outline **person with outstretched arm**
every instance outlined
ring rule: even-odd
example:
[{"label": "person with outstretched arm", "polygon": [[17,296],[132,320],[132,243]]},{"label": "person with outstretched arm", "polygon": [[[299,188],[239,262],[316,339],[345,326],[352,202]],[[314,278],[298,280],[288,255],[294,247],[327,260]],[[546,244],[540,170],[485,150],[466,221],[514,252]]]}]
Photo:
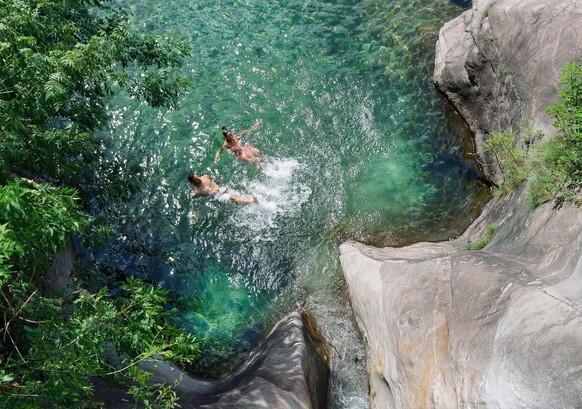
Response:
[{"label": "person with outstretched arm", "polygon": [[259,164],[262,158],[262,152],[252,144],[243,145],[239,138],[240,136],[245,135],[259,128],[260,122],[257,120],[255,124],[251,127],[238,133],[234,134],[229,127],[225,126],[221,128],[225,140],[221,146],[215,154],[214,165],[216,165],[218,161],[220,153],[225,149],[232,151],[238,159],[252,163]]}]

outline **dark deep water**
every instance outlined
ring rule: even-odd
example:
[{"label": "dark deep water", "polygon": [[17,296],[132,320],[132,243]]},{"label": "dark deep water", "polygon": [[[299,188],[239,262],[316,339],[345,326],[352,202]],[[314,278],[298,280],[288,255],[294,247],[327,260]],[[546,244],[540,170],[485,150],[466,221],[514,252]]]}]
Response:
[{"label": "dark deep water", "polygon": [[[176,109],[158,111],[121,96],[110,108],[114,118],[110,131],[116,142],[107,164],[116,163],[115,171],[105,164],[100,179],[127,191],[128,201],[110,200],[105,204],[120,233],[105,254],[97,255],[100,264],[153,280],[181,296],[184,325],[203,338],[211,350],[197,367],[201,374],[216,375],[245,360],[274,322],[299,305],[312,310],[329,343],[332,361],[331,408],[367,408],[367,384],[363,349],[357,340],[346,299],[336,244],[349,237],[376,245],[400,245],[419,240],[441,240],[456,236],[477,215],[488,192],[478,181],[467,154],[467,131],[435,92],[432,82],[434,47],[441,26],[466,8],[444,0],[228,1],[128,1],[142,30],[171,33],[188,40],[194,53],[183,69],[193,84]],[[235,159],[231,152],[223,152],[216,167],[212,159],[222,140],[220,125],[230,125],[236,132],[251,126],[257,118],[263,123],[258,130],[242,138],[260,147],[267,158],[264,169]],[[194,197],[186,177],[190,170],[211,175],[222,185],[245,195],[256,193],[260,204],[242,207],[210,198]]]}]

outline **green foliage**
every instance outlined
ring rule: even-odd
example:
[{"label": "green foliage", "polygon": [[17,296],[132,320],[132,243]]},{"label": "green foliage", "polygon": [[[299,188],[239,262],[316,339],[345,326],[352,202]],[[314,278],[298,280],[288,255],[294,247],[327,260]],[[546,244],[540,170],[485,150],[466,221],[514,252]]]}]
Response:
[{"label": "green foliage", "polygon": [[527,177],[524,166],[525,160],[525,151],[517,148],[517,137],[507,129],[501,132],[492,132],[490,138],[485,141],[485,145],[493,154],[498,164],[503,176],[503,182],[501,186],[501,192],[504,193],[516,190],[517,188]]},{"label": "green foliage", "polygon": [[9,229],[7,224],[2,224],[0,227],[0,286],[7,281],[10,276],[10,272],[12,271],[12,265],[10,264],[10,260],[13,254],[17,252],[22,252],[22,250],[15,241],[11,239],[12,232]]},{"label": "green foliage", "polygon": [[112,6],[109,1],[35,1],[0,0],[0,120],[0,181],[6,180],[12,173],[56,178],[62,182],[71,184],[80,182],[80,175],[87,170],[87,164],[99,157],[101,144],[91,133],[107,124],[106,102],[116,89],[124,88],[155,106],[174,106],[185,83],[174,71],[188,51],[183,44],[168,37],[155,37],[148,34],[138,34],[127,26],[125,12]]},{"label": "green foliage", "polygon": [[558,93],[559,98],[557,102],[554,106],[548,108],[548,113],[556,118],[554,125],[560,132],[560,137],[563,142],[563,150],[561,156],[557,158],[555,175],[559,182],[566,188],[572,190],[579,189],[582,182],[582,68],[577,62],[572,62],[566,65],[560,80],[562,87]]},{"label": "green foliage", "polygon": [[[534,209],[541,204],[553,199],[561,187],[559,173],[558,163],[564,156],[566,151],[563,140],[559,138],[533,144],[535,140],[539,138],[540,134],[528,128],[522,128],[526,131],[518,137],[507,130],[502,132],[492,134],[492,138],[487,141],[486,145],[490,148],[497,160],[503,176],[503,181],[494,192],[497,197],[517,190],[521,184],[527,181],[526,203],[530,209]],[[517,144],[521,142],[523,148],[517,148]]]},{"label": "green foliage", "polygon": [[526,178],[528,182],[526,201],[529,208],[533,209],[541,204],[551,200],[565,200],[575,202],[582,185],[582,68],[575,62],[566,65],[560,80],[562,87],[558,93],[558,100],[554,106],[547,108],[548,113],[556,118],[554,124],[559,134],[551,140],[535,144],[535,140],[541,137],[539,133],[527,128],[518,137],[507,130],[493,134],[486,144],[496,158],[504,178],[502,185],[497,189],[497,193],[502,194],[515,190]]},{"label": "green foliage", "polygon": [[532,150],[528,158],[528,168],[531,169],[529,173],[526,200],[527,205],[530,209],[534,209],[540,205],[553,199],[561,188],[559,181],[561,177],[557,176],[560,172],[556,165],[564,155],[565,151],[565,147],[562,138],[555,138],[535,145]]},{"label": "green foliage", "polygon": [[526,198],[529,208],[532,209],[550,200],[563,200],[576,202],[576,197],[582,186],[582,68],[575,62],[566,65],[560,80],[562,86],[558,94],[558,100],[555,105],[547,109],[548,113],[556,118],[554,125],[558,130],[558,134],[555,138],[535,146],[528,162],[531,170],[528,180],[528,190]]},{"label": "green foliage", "polygon": [[467,247],[468,250],[480,250],[484,248],[490,242],[493,235],[499,226],[499,222],[493,222],[487,226],[484,234],[477,242],[468,244]]},{"label": "green foliage", "polygon": [[[70,234],[84,234],[95,220],[77,209],[78,197],[73,189],[59,188],[25,179],[15,179],[0,189],[0,305],[1,313],[0,330],[0,408],[39,408],[48,405],[61,408],[77,407],[92,394],[91,375],[115,379],[124,377],[137,382],[130,392],[149,407],[171,407],[177,398],[168,385],[158,385],[151,388],[148,382],[150,375],[137,367],[138,363],[154,357],[176,361],[187,361],[197,356],[200,347],[195,337],[172,325],[175,310],[166,310],[167,292],[130,278],[122,288],[123,297],[110,298],[105,288],[94,294],[81,292],[72,300],[51,298],[43,294],[41,286],[56,252],[66,247]],[[119,366],[108,361],[105,356],[114,350],[123,357]]]},{"label": "green foliage", "polygon": [[[0,408],[85,407],[92,392],[91,376],[131,380],[134,397],[148,407],[173,407],[177,397],[168,384],[149,387],[150,375],[137,365],[153,357],[187,362],[199,353],[198,341],[172,324],[175,311],[165,309],[167,294],[159,289],[129,278],[121,297],[111,298],[106,288],[95,294],[82,292],[64,299],[52,298],[42,290],[56,252],[68,247],[71,235],[100,235],[108,230],[97,226],[96,219],[80,212],[77,190],[19,178],[14,175],[55,181],[72,187],[90,182],[92,167],[107,144],[94,135],[109,121],[106,105],[111,96],[124,89],[156,107],[175,105],[185,82],[175,71],[189,52],[181,42],[134,31],[127,25],[127,13],[109,1],[61,0],[0,0],[0,165],[0,311]],[[121,355],[121,364],[110,362],[107,358],[113,350]]]},{"label": "green foliage", "polygon": [[[9,318],[1,332],[6,341],[2,346],[3,381],[0,385],[0,406],[8,408],[42,408],[48,403],[53,407],[66,408],[80,407],[93,393],[91,377],[98,376],[113,380],[128,379],[134,383],[129,392],[148,408],[173,408],[177,399],[171,385],[163,384],[150,385],[151,374],[137,366],[142,361],[165,359],[184,362],[194,358],[200,353],[196,338],[171,324],[176,311],[163,309],[168,297],[165,291],[130,277],[122,289],[126,292],[123,297],[110,298],[107,290],[103,289],[96,294],[80,293],[72,303],[43,297],[23,283],[13,283],[3,288],[6,298],[15,302],[2,305],[4,315]],[[114,349],[121,355],[119,363],[110,362],[107,358]]]},{"label": "green foliage", "polygon": [[[30,279],[36,272],[50,266],[50,261],[58,251],[64,249],[68,244],[68,239],[71,234],[83,233],[91,223],[91,218],[78,210],[76,191],[70,188],[59,188],[25,179],[14,179],[0,189],[0,274],[5,273],[12,269],[26,273]],[[4,284],[6,276],[0,276],[0,285]]]}]

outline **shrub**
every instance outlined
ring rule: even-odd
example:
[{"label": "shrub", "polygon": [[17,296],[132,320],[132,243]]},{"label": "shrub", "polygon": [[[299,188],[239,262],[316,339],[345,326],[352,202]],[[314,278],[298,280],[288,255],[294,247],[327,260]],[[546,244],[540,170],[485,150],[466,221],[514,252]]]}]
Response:
[{"label": "shrub", "polygon": [[554,124],[558,131],[556,137],[548,141],[533,144],[541,135],[531,128],[522,128],[520,135],[514,135],[508,130],[492,133],[490,139],[485,142],[495,158],[503,176],[503,182],[495,192],[501,195],[516,190],[526,179],[528,183],[526,201],[530,210],[550,200],[566,200],[574,203],[582,185],[582,69],[575,61],[565,66],[560,81],[562,86],[558,94],[558,100],[554,106],[547,108],[548,113],[556,118]]},{"label": "shrub", "polygon": [[561,155],[557,158],[554,175],[565,189],[572,191],[580,188],[582,181],[582,67],[575,62],[571,62],[570,64],[566,65],[560,80],[562,87],[558,93],[558,100],[556,104],[547,109],[548,113],[556,118],[554,125],[559,131],[558,137],[562,139],[564,148]]},{"label": "shrub", "polygon": [[[100,377],[114,381],[131,380],[133,385],[129,390],[136,400],[151,408],[173,408],[177,398],[171,386],[161,383],[150,385],[151,373],[139,368],[138,364],[146,360],[157,360],[188,361],[197,357],[199,353],[198,343],[194,335],[186,333],[172,324],[175,311],[165,309],[168,293],[136,279],[129,278],[123,289],[124,297],[110,298],[105,288],[93,295],[82,291],[70,302],[59,299],[43,297],[33,286],[21,281],[14,281],[3,287],[2,292],[5,299],[2,303],[2,310],[7,318],[1,331],[4,341],[2,347],[2,372],[4,379],[0,384],[0,406],[4,408],[41,408],[46,407],[77,408],[90,401],[93,390],[91,377]],[[110,362],[107,358],[114,351],[121,355],[121,364]]]},{"label": "shrub", "polygon": [[[126,378],[136,383],[129,392],[148,407],[171,407],[177,398],[168,385],[157,385],[152,390],[148,382],[150,375],[137,367],[138,363],[155,355],[170,360],[191,360],[200,353],[197,338],[172,325],[176,311],[164,309],[168,300],[166,291],[130,278],[124,286],[122,297],[112,298],[105,287],[95,294],[81,291],[63,298],[55,298],[43,293],[42,285],[56,252],[66,247],[69,235],[86,233],[94,219],[78,210],[76,193],[73,189],[56,187],[23,179],[17,179],[0,188],[0,305],[0,408],[81,407],[83,401],[90,400],[92,392],[91,376],[115,379]],[[105,358],[112,348],[124,358],[120,367],[114,365]]]},{"label": "shrub", "polygon": [[[131,393],[147,407],[171,407],[176,396],[163,384],[153,391],[149,389],[148,374],[138,369],[137,363],[156,354],[168,359],[189,359],[198,355],[198,341],[173,325],[173,311],[165,311],[167,293],[155,287],[129,278],[122,297],[110,298],[105,288],[96,294],[82,293],[56,298],[44,293],[42,285],[56,252],[67,247],[71,235],[86,235],[90,228],[97,233],[106,230],[96,227],[95,218],[80,212],[77,190],[15,177],[16,175],[53,181],[69,186],[82,186],[88,182],[106,143],[94,134],[108,122],[107,100],[122,88],[154,106],[174,106],[186,83],[176,70],[189,51],[182,42],[166,37],[138,33],[127,26],[127,13],[111,1],[36,1],[0,0],[0,194],[0,336],[0,408],[83,407],[82,401],[91,395],[90,376],[125,377],[133,382]],[[121,368],[115,368],[105,359],[107,344],[112,344],[125,360]]]},{"label": "shrub", "polygon": [[525,126],[520,129],[519,134],[514,134],[509,130],[505,130],[501,132],[492,132],[489,138],[485,142],[485,146],[491,151],[497,162],[499,168],[503,177],[503,180],[496,190],[496,195],[502,195],[514,191],[527,179],[529,170],[527,159],[529,147],[539,136],[539,132],[535,131],[532,126]]},{"label": "shrub", "polygon": [[2,0],[0,18],[0,183],[15,174],[56,179],[69,185],[78,184],[89,163],[96,160],[101,150],[101,143],[92,132],[103,127],[108,122],[107,101],[118,89],[125,89],[154,106],[174,106],[186,82],[173,70],[181,65],[181,59],[190,52],[182,42],[167,37],[139,34],[127,26],[126,12],[110,1],[65,1],[45,0],[37,2],[30,1]]}]

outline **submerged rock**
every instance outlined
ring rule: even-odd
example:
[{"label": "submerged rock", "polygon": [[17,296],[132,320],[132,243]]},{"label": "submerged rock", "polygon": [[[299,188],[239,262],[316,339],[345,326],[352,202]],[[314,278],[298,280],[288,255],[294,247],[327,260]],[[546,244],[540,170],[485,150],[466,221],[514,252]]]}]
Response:
[{"label": "submerged rock", "polygon": [[[408,247],[376,249],[349,241],[340,246],[341,258],[354,312],[367,344],[372,408],[394,409],[409,408],[438,408],[445,409],[468,408],[582,408],[582,237],[582,211],[567,205],[556,211],[548,204],[529,214],[518,205],[520,198],[512,197],[489,205],[481,219],[463,236],[455,241],[440,243],[419,243]],[[478,237],[487,223],[494,219],[502,221],[493,241],[481,251],[464,250],[470,237]]]}]

